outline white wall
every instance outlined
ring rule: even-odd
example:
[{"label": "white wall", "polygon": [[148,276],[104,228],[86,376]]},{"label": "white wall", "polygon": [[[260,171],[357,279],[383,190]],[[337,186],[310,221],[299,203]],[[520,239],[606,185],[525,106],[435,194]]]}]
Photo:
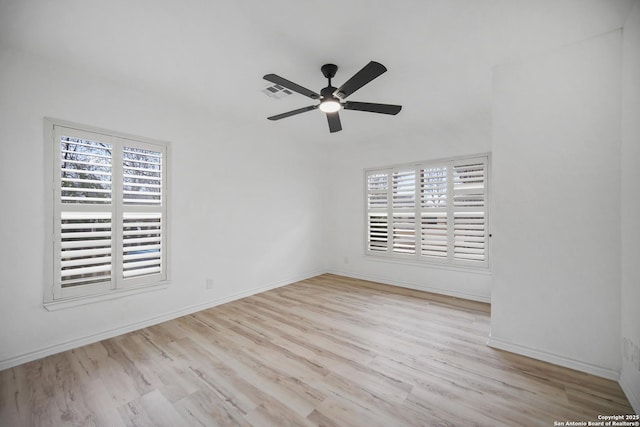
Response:
[{"label": "white wall", "polygon": [[364,201],[364,169],[368,168],[463,155],[485,153],[490,151],[490,113],[481,112],[472,117],[467,117],[458,124],[448,127],[402,131],[385,136],[357,142],[339,143],[328,147],[325,194],[326,242],[327,269],[334,273],[482,301],[489,301],[491,289],[491,274],[487,271],[463,271],[406,263],[383,261],[364,255],[365,206]]},{"label": "white wall", "polygon": [[616,31],[580,42],[522,62],[498,67],[494,75],[493,144],[493,283],[490,345],[604,376],[617,379],[620,366],[620,138],[621,31]]},{"label": "white wall", "polygon": [[[0,193],[3,197],[0,219],[0,369],[262,289],[284,284],[325,271],[485,301],[492,299],[492,345],[610,377],[622,367],[622,383],[637,411],[640,377],[630,361],[620,357],[621,336],[640,346],[640,268],[638,263],[640,170],[639,90],[639,13],[637,4],[624,30],[622,142],[620,146],[620,33],[606,34],[521,63],[496,68],[494,118],[486,111],[434,129],[399,130],[364,141],[319,144],[315,141],[281,141],[280,129],[261,118],[234,117],[138,89],[53,62],[0,48]],[[167,290],[53,312],[42,308],[44,206],[42,121],[43,115],[172,142],[171,196],[172,284]],[[492,151],[492,274],[378,261],[364,256],[364,215],[363,170],[370,167],[488,152]],[[215,290],[203,289],[208,276],[214,279]],[[544,166],[542,175],[533,160]]]},{"label": "white wall", "polygon": [[[640,413],[640,264],[640,193],[640,78],[640,5],[637,1],[623,28],[622,139],[622,189],[621,194],[622,210],[621,214],[622,246],[622,325],[623,350],[621,378],[620,382],[636,412]],[[636,353],[632,364],[632,356],[635,348]]]},{"label": "white wall", "polygon": [[[254,291],[295,281],[321,272],[320,170],[314,164],[316,146],[300,141],[280,141],[275,130],[254,131],[267,122],[262,116],[246,126],[253,118],[238,118],[180,103],[173,99],[147,93],[60,64],[0,48],[0,193],[3,198],[0,216],[0,369],[84,343]],[[43,116],[47,116],[127,133],[170,141],[172,152],[170,175],[171,286],[165,290],[51,312],[43,308],[44,199]],[[213,278],[214,290],[205,290],[206,278]]]}]

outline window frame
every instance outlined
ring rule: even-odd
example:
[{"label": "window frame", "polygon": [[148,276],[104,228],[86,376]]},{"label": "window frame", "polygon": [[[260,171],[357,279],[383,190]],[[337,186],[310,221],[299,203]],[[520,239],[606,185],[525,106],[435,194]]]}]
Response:
[{"label": "window frame", "polygon": [[[491,233],[490,216],[491,185],[490,181],[491,163],[491,153],[481,153],[479,154],[459,156],[391,165],[387,166],[365,168],[363,175],[364,212],[363,237],[363,249],[366,257],[375,260],[439,267],[447,269],[479,271],[490,271],[490,243]],[[485,163],[484,184],[484,261],[473,261],[454,258],[454,207],[447,199],[447,207],[435,209],[429,212],[446,212],[447,227],[446,232],[447,238],[446,242],[447,252],[446,258],[421,255],[421,222],[422,214],[428,212],[421,206],[420,191],[420,170],[444,166],[453,169],[454,165],[459,165],[468,162],[481,160]],[[375,172],[387,174],[387,197],[386,201],[387,219],[386,250],[380,251],[370,249],[369,230],[369,217],[371,213],[382,212],[383,207],[377,210],[369,208],[369,176]],[[406,254],[394,252],[392,239],[393,229],[393,213],[402,211],[413,212],[415,224],[414,240],[415,244],[415,253]],[[415,183],[414,207],[394,210],[393,204],[393,173],[413,170]],[[453,200],[453,180],[447,179],[447,189],[448,199]],[[453,172],[447,172],[447,177],[452,176]]]},{"label": "window frame", "polygon": [[[170,229],[169,225],[170,211],[169,206],[170,196],[169,192],[171,148],[169,142],[142,137],[62,120],[44,117],[45,236],[44,257],[43,303],[46,309],[50,311],[140,293],[167,288],[170,280]],[[130,212],[145,211],[144,206],[126,204],[123,199],[123,161],[122,152],[125,147],[158,151],[162,153],[161,186],[161,203],[155,208],[145,210],[160,212],[161,220],[159,233],[161,239],[160,264],[160,272],[132,279],[120,277],[123,267],[123,247],[124,243],[123,221],[124,215]],[[110,213],[110,224],[112,236],[110,268],[111,272],[111,280],[94,284],[86,284],[76,287],[63,287],[59,277],[61,265],[60,256],[62,237],[61,226],[61,211],[70,212],[78,211]],[[111,202],[102,204],[66,204],[61,202],[60,145],[60,129],[68,130],[69,136],[84,138],[88,140],[108,140],[111,145]]]}]

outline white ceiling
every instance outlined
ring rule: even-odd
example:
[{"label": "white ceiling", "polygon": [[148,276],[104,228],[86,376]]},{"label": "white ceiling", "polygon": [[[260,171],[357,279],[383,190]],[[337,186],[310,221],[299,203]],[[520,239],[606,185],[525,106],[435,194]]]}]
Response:
[{"label": "white ceiling", "polygon": [[[215,112],[222,107],[258,130],[276,126],[288,137],[346,141],[431,126],[443,126],[490,112],[492,66],[620,28],[634,0],[359,0],[181,0],[0,0],[0,43],[147,90],[183,97]],[[372,59],[382,63],[389,71],[351,96],[350,100],[404,105],[398,117],[351,111],[341,112],[343,132],[330,135],[322,112],[314,111],[276,122],[268,122],[265,117],[312,104],[313,100],[297,94],[277,101],[261,92],[269,83],[261,79],[264,74],[275,73],[318,92],[327,84],[320,71],[321,64],[331,62],[340,66],[333,85],[338,86]]]}]

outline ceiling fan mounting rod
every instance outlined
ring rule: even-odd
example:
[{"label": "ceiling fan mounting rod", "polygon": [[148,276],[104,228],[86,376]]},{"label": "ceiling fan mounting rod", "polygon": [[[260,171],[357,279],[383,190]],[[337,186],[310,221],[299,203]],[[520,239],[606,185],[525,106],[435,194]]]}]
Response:
[{"label": "ceiling fan mounting rod", "polygon": [[328,86],[332,86],[331,81],[331,80],[335,75],[338,69],[338,66],[334,64],[326,64],[321,67],[321,71],[322,73],[328,80],[329,81]]}]

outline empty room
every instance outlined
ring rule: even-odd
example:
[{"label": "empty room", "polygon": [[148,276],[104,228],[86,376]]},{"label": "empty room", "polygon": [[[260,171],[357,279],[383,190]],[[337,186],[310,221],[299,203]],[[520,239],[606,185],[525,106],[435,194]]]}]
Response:
[{"label": "empty room", "polygon": [[0,0],[0,349],[0,426],[640,426],[640,0],[402,0],[398,1],[116,0]]}]

